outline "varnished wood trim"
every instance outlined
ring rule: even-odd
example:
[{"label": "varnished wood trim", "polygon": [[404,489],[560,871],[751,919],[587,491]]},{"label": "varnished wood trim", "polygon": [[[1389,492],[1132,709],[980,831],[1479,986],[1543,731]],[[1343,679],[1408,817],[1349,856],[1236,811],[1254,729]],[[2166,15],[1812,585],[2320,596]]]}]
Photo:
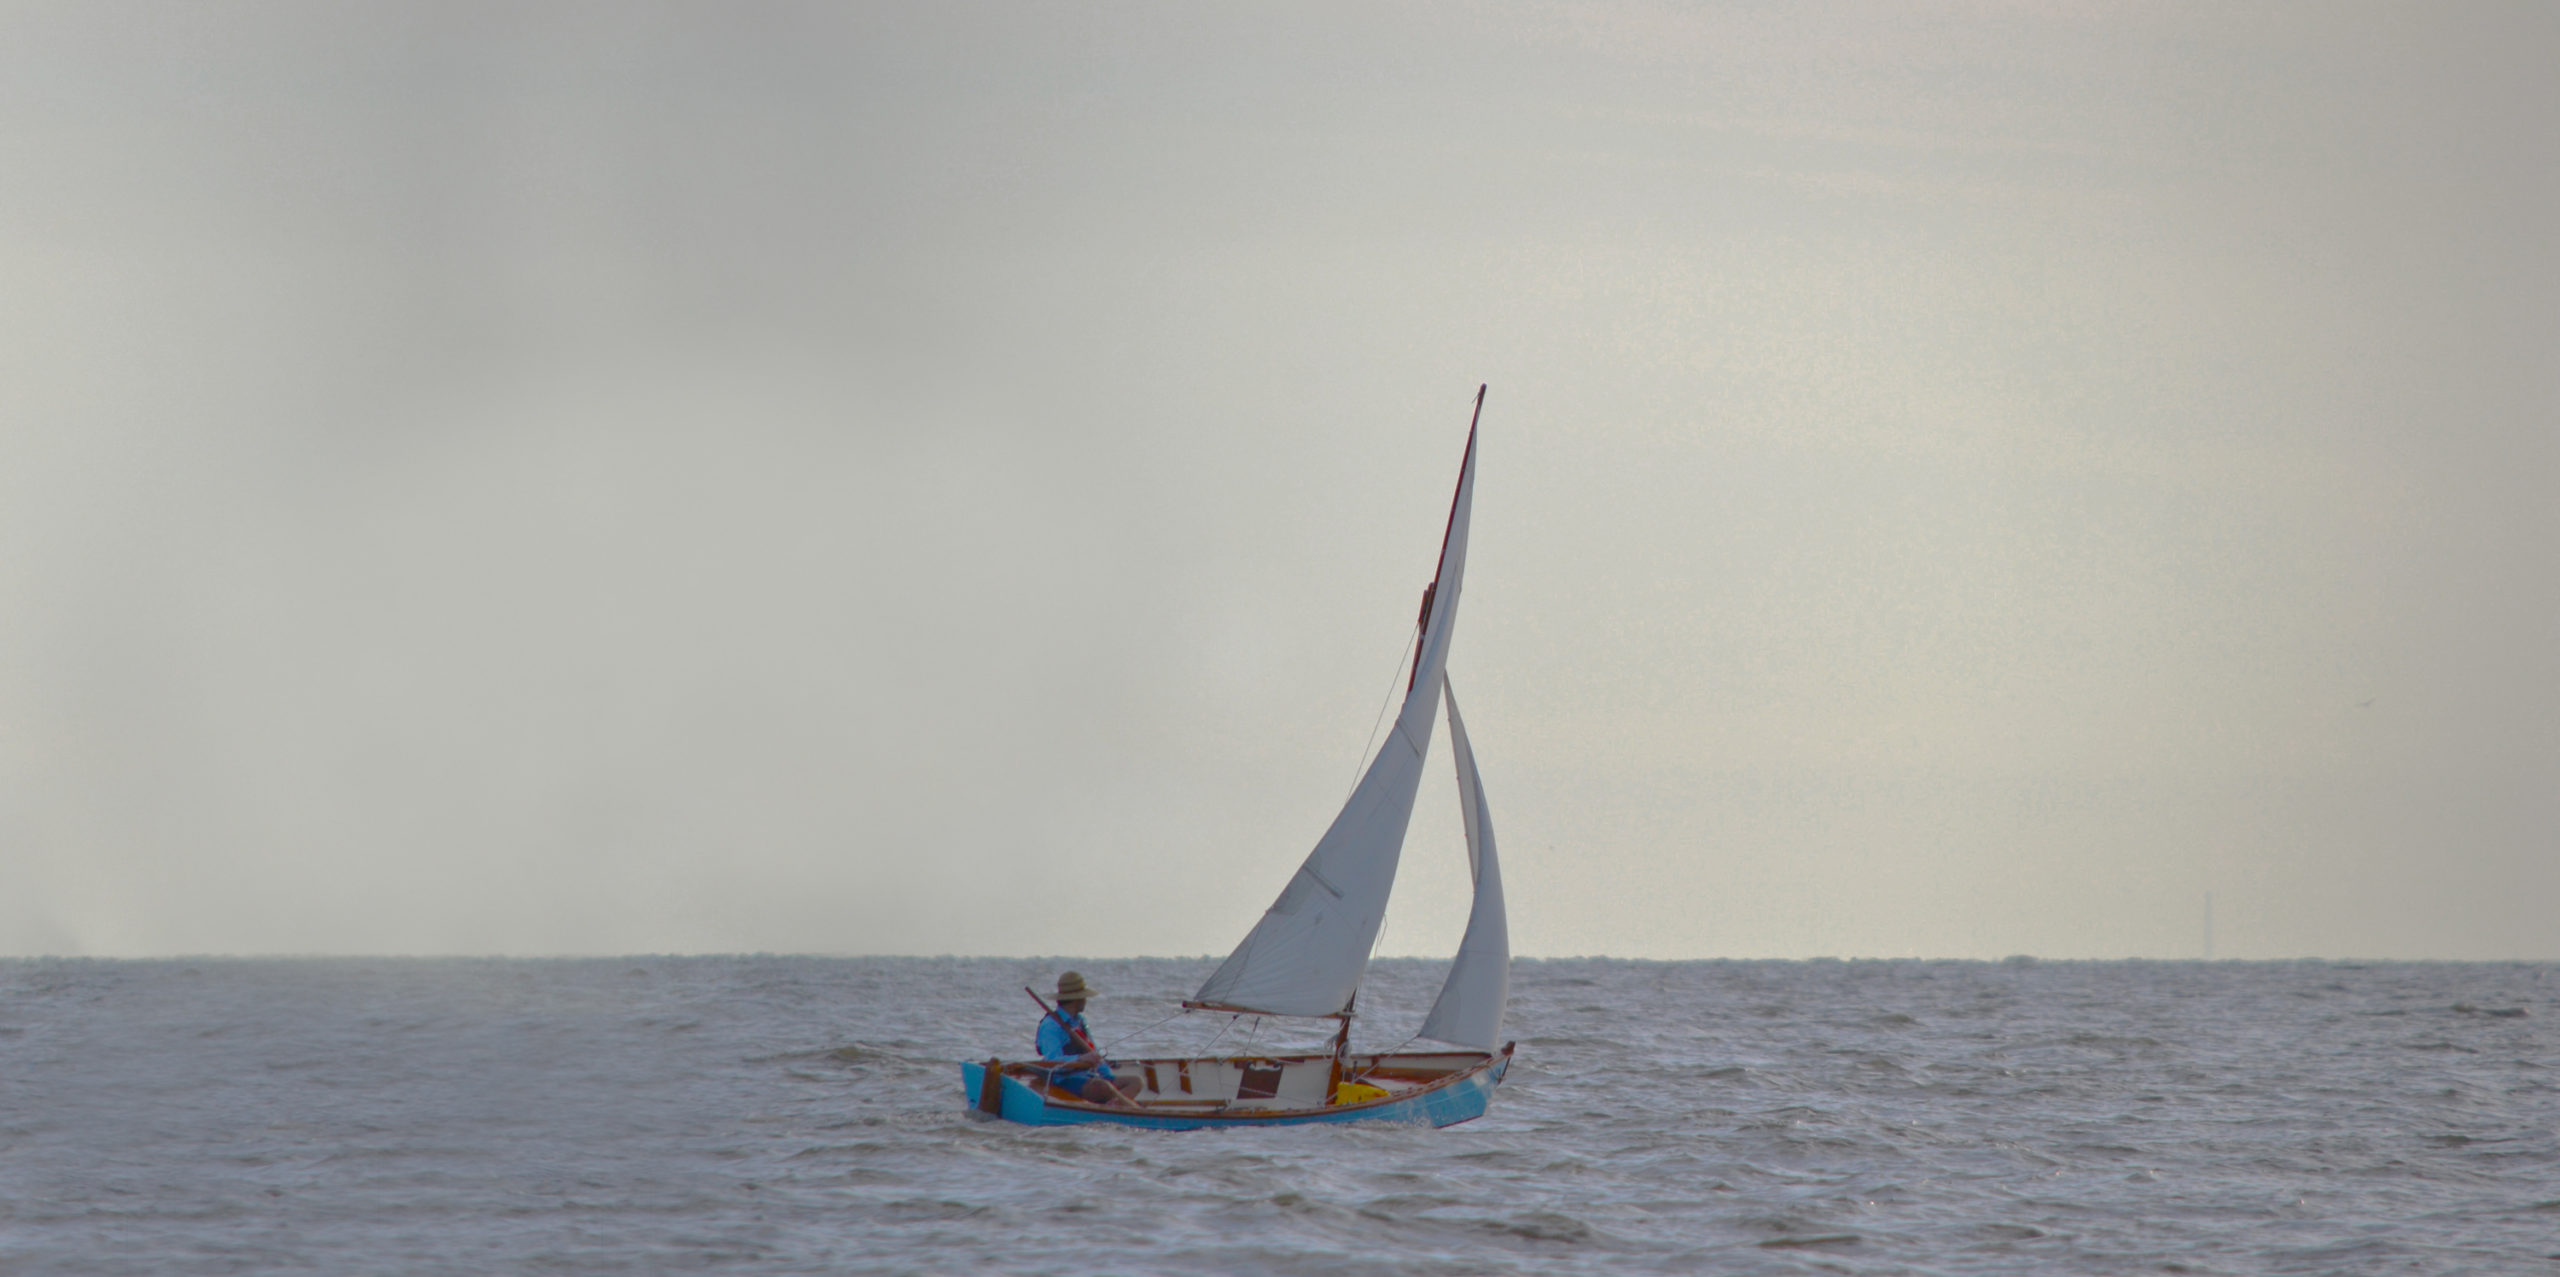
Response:
[{"label": "varnished wood trim", "polygon": [[[1311,1108],[1220,1108],[1215,1115],[1223,1120],[1241,1122],[1269,1120],[1332,1111],[1351,1111],[1405,1101],[1455,1084],[1494,1067],[1512,1056],[1510,1043],[1500,1052],[1485,1054],[1470,1065],[1442,1075],[1426,1084],[1378,1098],[1349,1105],[1322,1105]],[[1051,1099],[1051,1106],[1100,1113],[1125,1113],[1129,1111],[1075,1100]],[[1203,1104],[1225,1105],[1226,1101],[1162,1101],[1140,1107],[1191,1107]],[[1289,1057],[1243,1057],[1313,1063],[1329,1057],[1313,1055]],[[1436,1056],[1469,1054],[1467,1052],[1431,1053]]]}]

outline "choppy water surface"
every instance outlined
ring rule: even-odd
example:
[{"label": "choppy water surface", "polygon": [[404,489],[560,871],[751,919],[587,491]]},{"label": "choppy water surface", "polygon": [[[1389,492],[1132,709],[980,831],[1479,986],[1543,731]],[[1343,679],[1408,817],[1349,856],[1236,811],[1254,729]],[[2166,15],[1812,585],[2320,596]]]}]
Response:
[{"label": "choppy water surface", "polygon": [[[1364,1273],[1807,1271],[2560,1272],[2560,966],[2425,964],[1519,962],[1510,1023],[1521,1054],[1487,1119],[1451,1130],[1357,1127],[1179,1134],[1019,1128],[967,1116],[954,1061],[1026,1052],[1036,1014],[1019,986],[1052,979],[1059,964],[1010,960],[646,959],[562,961],[24,961],[0,963],[0,1271],[34,1273],[637,1271]],[[1080,962],[1109,993],[1091,1013],[1106,1040],[1158,1019],[1207,972],[1203,961]],[[1380,1040],[1410,1031],[1437,982],[1434,964],[1383,963],[1362,998]],[[1222,1022],[1189,1018],[1131,1038],[1122,1049],[1199,1043]]]}]

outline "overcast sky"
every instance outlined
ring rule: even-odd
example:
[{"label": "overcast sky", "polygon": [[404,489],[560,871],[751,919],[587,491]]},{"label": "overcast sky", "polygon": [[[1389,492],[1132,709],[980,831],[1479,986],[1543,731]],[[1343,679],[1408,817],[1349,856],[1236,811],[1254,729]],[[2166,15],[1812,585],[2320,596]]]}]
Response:
[{"label": "overcast sky", "polygon": [[[2560,958],[2560,11],[2548,5],[1285,5],[61,4],[0,2],[0,953],[1224,953],[1253,923],[1348,792],[1433,561],[1476,384],[1489,381],[1469,583],[1451,658],[1501,839],[1516,951],[1530,955],[2199,957],[2263,957]],[[1381,952],[1446,955],[1464,926],[1466,872],[1445,739],[1436,745]]]}]

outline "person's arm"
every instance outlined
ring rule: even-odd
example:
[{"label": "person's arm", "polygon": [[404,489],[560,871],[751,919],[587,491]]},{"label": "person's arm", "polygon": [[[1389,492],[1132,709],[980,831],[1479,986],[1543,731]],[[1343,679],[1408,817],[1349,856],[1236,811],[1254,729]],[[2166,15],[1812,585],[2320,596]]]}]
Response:
[{"label": "person's arm", "polygon": [[1082,1050],[1059,1016],[1053,1014],[1044,1017],[1038,1030],[1037,1045],[1042,1061],[1049,1064],[1079,1068],[1089,1067],[1099,1059],[1094,1052]]}]

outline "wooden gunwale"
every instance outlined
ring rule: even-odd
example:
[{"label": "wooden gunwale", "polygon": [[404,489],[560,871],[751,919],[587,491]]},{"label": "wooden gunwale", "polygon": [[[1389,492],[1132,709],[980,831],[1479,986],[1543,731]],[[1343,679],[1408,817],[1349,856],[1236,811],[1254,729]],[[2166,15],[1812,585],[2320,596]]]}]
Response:
[{"label": "wooden gunwale", "polygon": [[[1127,1114],[1165,1108],[1196,1108],[1215,1105],[1210,1114],[1222,1120],[1261,1121],[1326,1112],[1347,1112],[1404,1102],[1455,1085],[1482,1072],[1510,1055],[1514,1044],[1506,1044],[1501,1051],[1487,1053],[1469,1066],[1446,1073],[1424,1085],[1351,1104],[1330,1104],[1304,1108],[1236,1109],[1224,1100],[1132,1101],[1139,1107],[1135,1110],[1060,1098],[1042,1092],[1041,1099],[1049,1107],[1105,1114]],[[1257,1056],[1201,1057],[1229,1062],[1317,1062],[1331,1057],[1313,1054],[1294,1056]],[[1463,1055],[1472,1053],[1460,1051],[1434,1054]],[[1008,1072],[1020,1066],[1006,1065]]]}]

